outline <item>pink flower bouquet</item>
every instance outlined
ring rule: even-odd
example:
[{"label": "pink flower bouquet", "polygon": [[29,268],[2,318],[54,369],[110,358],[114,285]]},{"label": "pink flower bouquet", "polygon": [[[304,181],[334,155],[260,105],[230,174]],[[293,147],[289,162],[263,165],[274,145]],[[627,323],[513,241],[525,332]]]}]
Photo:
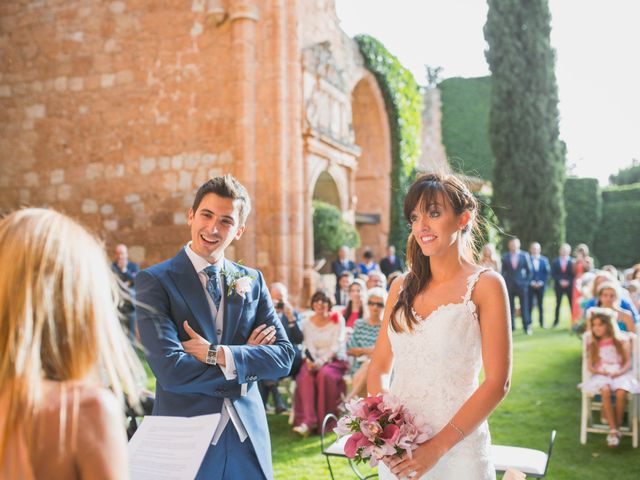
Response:
[{"label": "pink flower bouquet", "polygon": [[357,463],[369,460],[370,467],[376,466],[381,459],[385,456],[401,455],[405,453],[411,458],[413,450],[430,437],[432,433],[422,420],[408,412],[397,397],[389,393],[354,400],[346,404],[348,414],[339,419],[337,427],[333,430],[340,436],[351,435],[344,447],[345,454]]}]

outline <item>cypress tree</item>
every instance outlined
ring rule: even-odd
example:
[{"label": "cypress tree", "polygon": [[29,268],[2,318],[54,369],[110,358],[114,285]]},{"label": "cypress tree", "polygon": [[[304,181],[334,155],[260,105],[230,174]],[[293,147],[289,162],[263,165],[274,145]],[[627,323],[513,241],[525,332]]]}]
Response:
[{"label": "cypress tree", "polygon": [[492,75],[492,88],[489,133],[491,145],[495,158],[493,181],[493,207],[506,233],[520,237],[524,248],[531,241],[540,241],[546,254],[555,254],[565,235],[565,213],[563,201],[563,187],[565,171],[565,148],[559,137],[558,95],[554,68],[555,54],[550,44],[550,14],[547,0],[488,0],[489,10],[484,32],[489,47],[485,53]]}]

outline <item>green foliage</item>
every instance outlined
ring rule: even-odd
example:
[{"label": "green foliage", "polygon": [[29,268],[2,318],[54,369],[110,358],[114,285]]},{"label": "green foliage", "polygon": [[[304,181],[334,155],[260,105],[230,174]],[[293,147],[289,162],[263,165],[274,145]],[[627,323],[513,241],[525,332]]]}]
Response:
[{"label": "green foliage", "polygon": [[593,247],[596,234],[601,217],[602,211],[602,198],[597,179],[587,178],[567,178],[564,187],[564,194],[565,208],[567,213],[566,220],[566,240],[573,247],[580,243],[584,243]]},{"label": "green foliage", "polygon": [[493,179],[494,195],[494,209],[506,233],[518,235],[524,245],[537,240],[550,251],[556,251],[565,236],[565,215],[563,197],[565,162],[564,144],[559,140],[558,96],[554,68],[554,52],[550,44],[550,16],[547,0],[489,0],[489,11],[484,31],[489,47],[485,54],[492,73],[492,88],[490,122],[490,140],[495,159]]},{"label": "green foliage", "polygon": [[439,83],[438,87],[441,93],[442,111],[442,138],[450,164],[455,171],[489,180],[493,179],[494,158],[489,140],[489,118],[491,102],[491,77],[469,78],[458,78],[447,79]]},{"label": "green foliage", "polygon": [[314,200],[313,205],[314,250],[317,257],[329,256],[334,254],[341,246],[345,245],[356,249],[360,244],[360,238],[359,234],[354,226],[344,221],[338,208],[325,202]]},{"label": "green foliage", "polygon": [[[640,469],[640,452],[632,447],[630,437],[624,436],[617,449],[608,448],[604,435],[589,434],[587,444],[579,445],[580,405],[581,397],[576,385],[580,380],[581,344],[577,337],[568,337],[570,310],[565,301],[561,310],[560,328],[544,330],[537,328],[537,320],[533,326],[534,336],[526,336],[518,329],[513,336],[513,367],[510,392],[488,419],[493,445],[512,445],[547,451],[551,430],[556,429],[557,435],[547,477],[554,480],[571,480],[634,479]],[[286,415],[270,415],[268,419],[272,444],[274,475],[275,479],[313,480],[330,478],[325,458],[320,452],[320,436],[301,438],[292,432]],[[331,457],[331,463],[335,479],[355,479],[346,458]],[[553,318],[555,299],[552,287],[544,300],[546,321]],[[366,467],[361,469],[365,474],[376,473]],[[328,444],[335,440],[335,435],[329,434]]]},{"label": "green foliage", "polygon": [[500,243],[501,233],[498,226],[498,220],[491,207],[492,195],[487,193],[474,192],[474,195],[478,201],[478,225],[479,231],[476,240],[476,249],[480,252],[485,243],[490,243],[497,245]]},{"label": "green foliage", "polygon": [[610,175],[609,178],[610,183],[617,185],[626,185],[640,182],[640,160],[634,159],[631,166],[619,170],[617,174]]},{"label": "green foliage", "polygon": [[602,264],[612,264],[618,267],[628,267],[640,261],[640,253],[638,249],[638,239],[640,239],[640,196],[640,183],[619,187],[610,187],[603,190],[602,199],[602,218],[596,234],[594,249],[595,254]]},{"label": "green foliage", "polygon": [[359,35],[355,37],[368,70],[372,72],[382,91],[390,126],[392,151],[390,227],[389,244],[394,244],[399,251],[404,251],[408,234],[403,213],[403,201],[406,193],[415,176],[417,163],[420,153],[420,141],[422,98],[419,88],[411,72],[402,66],[396,57],[389,53],[382,43],[369,35]]}]

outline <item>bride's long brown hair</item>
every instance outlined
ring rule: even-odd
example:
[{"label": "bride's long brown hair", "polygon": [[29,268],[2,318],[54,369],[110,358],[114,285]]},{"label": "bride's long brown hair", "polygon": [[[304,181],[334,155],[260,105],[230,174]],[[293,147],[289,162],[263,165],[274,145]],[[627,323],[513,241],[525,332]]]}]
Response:
[{"label": "bride's long brown hair", "polygon": [[[404,205],[404,214],[407,221],[411,224],[411,216],[415,209],[419,207],[427,211],[430,205],[439,199],[448,201],[457,216],[466,211],[471,213],[470,221],[461,233],[463,245],[463,255],[468,260],[472,262],[475,256],[473,251],[478,248],[474,241],[474,231],[477,227],[476,215],[479,203],[461,179],[452,174],[442,174],[432,173],[419,176],[410,188],[405,198]],[[404,330],[405,325],[398,321],[396,314],[399,310],[403,311],[407,328],[411,331],[419,323],[413,312],[413,304],[416,296],[426,288],[432,277],[429,257],[424,255],[417,241],[410,233],[407,243],[407,265],[409,270],[404,280],[402,289],[399,295],[398,300],[392,309],[390,322],[394,331],[399,332]]]}]

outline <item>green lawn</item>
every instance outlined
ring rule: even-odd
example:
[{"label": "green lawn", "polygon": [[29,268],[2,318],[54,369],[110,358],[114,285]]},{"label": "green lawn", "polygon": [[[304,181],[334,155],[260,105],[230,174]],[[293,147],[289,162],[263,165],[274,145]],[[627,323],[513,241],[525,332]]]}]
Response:
[{"label": "green lawn", "polygon": [[[624,437],[619,448],[612,450],[607,448],[604,435],[590,434],[586,445],[579,444],[580,394],[575,385],[580,381],[580,341],[568,332],[569,311],[565,304],[560,327],[543,331],[537,325],[537,312],[534,313],[534,336],[524,336],[519,329],[514,333],[514,365],[511,392],[490,418],[490,427],[494,443],[514,445],[546,450],[551,429],[558,431],[547,478],[581,480],[611,478],[615,480],[640,479],[640,449],[632,449],[630,437]],[[290,431],[286,415],[269,415],[275,475],[275,479],[298,480],[329,479],[325,458],[320,453],[320,437],[301,439]],[[336,458],[332,462],[336,479],[355,478],[346,461]],[[552,319],[554,300],[552,291],[548,293],[545,303],[547,325]],[[516,325],[521,325],[519,317]]]}]

